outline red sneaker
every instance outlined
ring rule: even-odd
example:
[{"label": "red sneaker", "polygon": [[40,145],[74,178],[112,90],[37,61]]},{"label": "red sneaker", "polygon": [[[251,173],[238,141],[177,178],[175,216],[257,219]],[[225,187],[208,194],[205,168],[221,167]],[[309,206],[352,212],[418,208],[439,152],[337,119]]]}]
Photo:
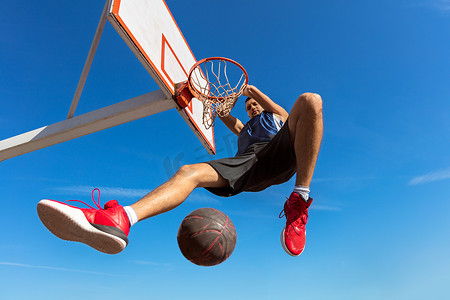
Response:
[{"label": "red sneaker", "polygon": [[[100,196],[100,192],[97,188],[92,191],[92,198],[98,209],[94,208],[79,200],[68,200],[71,201],[78,201],[90,207],[90,209],[76,207],[57,201],[45,199],[40,201],[37,206],[37,210],[39,217],[44,225],[55,235],[64,240],[81,242],[90,246],[99,251],[110,254],[115,254],[121,252],[127,245],[130,226],[128,217],[122,206],[120,206],[116,200],[112,200],[106,203],[102,210],[99,200]],[[96,189],[99,193],[97,203],[94,198],[94,192]]]},{"label": "red sneaker", "polygon": [[286,225],[282,231],[281,236],[281,243],[285,251],[292,256],[298,256],[304,251],[306,235],[305,228],[308,217],[308,209],[314,199],[310,198],[306,203],[301,196],[293,192],[285,203],[284,208],[279,217],[286,216]]}]

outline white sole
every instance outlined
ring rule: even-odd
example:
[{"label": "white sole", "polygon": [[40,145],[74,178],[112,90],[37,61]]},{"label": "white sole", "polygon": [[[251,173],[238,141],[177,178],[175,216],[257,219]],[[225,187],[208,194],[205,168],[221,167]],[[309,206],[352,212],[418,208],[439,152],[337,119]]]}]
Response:
[{"label": "white sole", "polygon": [[79,242],[83,243],[101,252],[109,254],[115,254],[120,252],[125,248],[127,244],[123,239],[108,233],[99,230],[90,224],[81,210],[50,200],[44,199],[39,202],[37,206],[37,210],[39,217],[46,228],[56,236],[64,240]]},{"label": "white sole", "polygon": [[[285,241],[285,236],[284,238],[285,234],[284,235],[285,231],[285,227],[284,227],[281,233],[280,240],[281,240],[281,244],[286,253],[290,255],[291,256],[296,257],[302,254],[304,250],[304,248],[300,254],[296,255],[290,252],[286,246]],[[305,234],[306,236],[306,231]]]}]

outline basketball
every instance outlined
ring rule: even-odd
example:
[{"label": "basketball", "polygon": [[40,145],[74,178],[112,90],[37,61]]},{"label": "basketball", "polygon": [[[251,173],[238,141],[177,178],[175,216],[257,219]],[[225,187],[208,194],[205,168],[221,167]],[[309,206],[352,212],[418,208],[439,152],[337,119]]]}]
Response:
[{"label": "basketball", "polygon": [[212,266],[217,265],[225,261],[232,253],[236,245],[237,235],[234,225],[229,217],[221,211],[211,208],[201,208],[192,212],[184,218],[179,228],[177,236],[179,247],[183,255],[190,261],[195,264],[202,266]]}]

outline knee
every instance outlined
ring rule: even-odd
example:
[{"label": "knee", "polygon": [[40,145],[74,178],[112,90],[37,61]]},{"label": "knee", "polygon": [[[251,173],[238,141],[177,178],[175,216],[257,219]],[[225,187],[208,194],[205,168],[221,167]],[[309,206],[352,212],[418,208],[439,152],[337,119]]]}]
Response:
[{"label": "knee", "polygon": [[300,108],[306,111],[315,115],[319,115],[322,114],[322,99],[320,95],[315,93],[303,93],[297,100],[298,105],[299,104]]},{"label": "knee", "polygon": [[179,180],[184,183],[194,185],[194,187],[204,187],[206,184],[217,183],[219,175],[212,167],[205,163],[196,163],[198,164],[184,165],[178,170],[174,176]]},{"label": "knee", "polygon": [[185,165],[181,166],[177,172],[176,171],[176,175],[181,176],[187,179],[194,179],[198,173],[198,170],[195,164],[191,165]]},{"label": "knee", "polygon": [[176,172],[175,176],[181,177],[183,181],[193,183],[191,184],[196,184],[196,185],[203,181],[203,180],[205,176],[206,175],[204,170],[201,165],[202,164],[192,164],[190,165],[184,165]]}]

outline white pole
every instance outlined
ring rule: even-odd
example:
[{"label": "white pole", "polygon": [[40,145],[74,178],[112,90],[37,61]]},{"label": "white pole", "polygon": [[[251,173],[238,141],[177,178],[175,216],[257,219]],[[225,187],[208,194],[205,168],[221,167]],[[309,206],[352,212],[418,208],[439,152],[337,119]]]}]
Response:
[{"label": "white pole", "polygon": [[145,117],[176,107],[175,101],[168,97],[160,90],[149,93],[124,101],[69,119],[33,130],[4,140],[0,141],[0,161],[14,157],[76,138]]},{"label": "white pole", "polygon": [[108,12],[110,5],[110,0],[106,0],[106,2],[98,25],[91,46],[77,87],[68,113],[67,120],[73,117],[79,101],[83,89],[91,66],[99,43],[106,21]]}]

